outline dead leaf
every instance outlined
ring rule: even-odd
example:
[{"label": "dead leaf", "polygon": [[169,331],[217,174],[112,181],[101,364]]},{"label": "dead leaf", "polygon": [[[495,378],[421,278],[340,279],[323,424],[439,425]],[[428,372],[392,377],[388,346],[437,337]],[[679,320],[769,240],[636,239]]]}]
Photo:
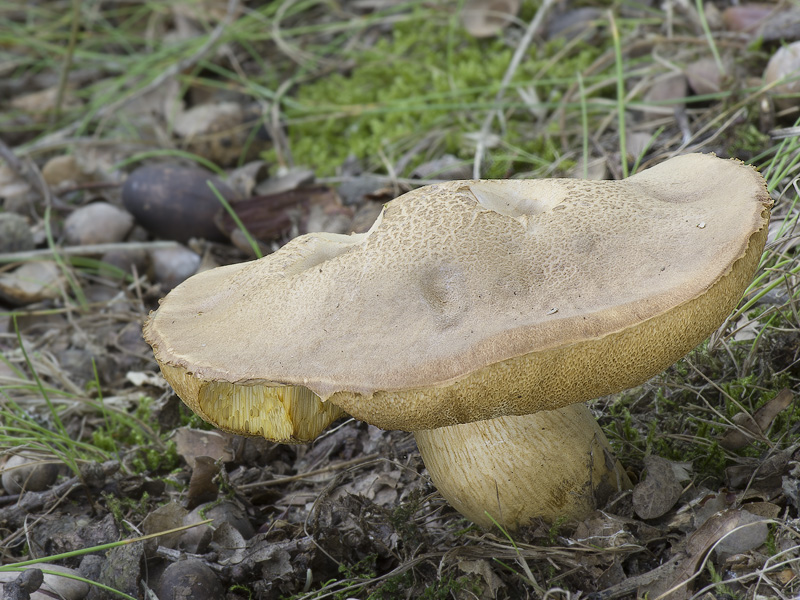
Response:
[{"label": "dead leaf", "polygon": [[763,518],[741,509],[730,509],[717,512],[687,538],[684,546],[677,549],[675,553],[677,564],[675,568],[665,572],[663,576],[649,584],[639,588],[639,597],[647,596],[664,600],[682,600],[689,597],[692,589],[692,581],[708,552],[719,542],[715,550],[719,554],[728,555],[732,554],[731,550],[747,551],[758,547],[766,541],[767,523]]},{"label": "dead leaf", "polygon": [[751,319],[746,316],[743,316],[735,323],[733,337],[734,341],[747,341],[756,339],[762,329],[762,326],[757,319]]},{"label": "dead leaf", "polygon": [[735,511],[725,517],[731,522],[725,526],[730,531],[725,535],[721,537],[714,547],[715,555],[721,560],[733,555],[746,553],[759,547],[766,542],[768,534],[768,520],[763,517],[753,513],[748,510],[743,509]]},{"label": "dead leaf", "polygon": [[747,526],[752,523],[763,522],[764,519],[742,509],[728,509],[716,513],[707,520],[693,533],[688,538],[686,548],[690,558],[699,564],[709,550],[723,538],[730,537],[739,526]]},{"label": "dead leaf", "polygon": [[[178,115],[174,121],[173,132],[180,137],[186,150],[204,157],[219,165],[233,165],[240,159],[243,151],[247,152],[246,160],[255,159],[261,151],[266,149],[270,141],[269,136],[260,124],[261,115],[258,106],[247,107],[237,102],[214,102],[195,106]],[[252,136],[255,127],[257,134]]]},{"label": "dead leaf", "polygon": [[796,96],[800,91],[800,83],[796,78],[796,74],[800,67],[800,42],[796,42],[779,47],[769,60],[763,76],[765,85],[769,86],[768,93],[773,99],[777,108],[788,109],[796,105]]},{"label": "dead leaf", "polygon": [[[59,93],[59,88],[55,86],[50,88],[18,96],[11,101],[11,106],[32,115],[42,118],[55,109]],[[72,90],[66,89],[61,102],[61,109],[64,110],[80,107],[82,103]]]},{"label": "dead leaf", "polygon": [[749,3],[738,5],[730,6],[725,9],[722,14],[723,25],[730,31],[743,32],[752,32],[759,28],[767,18],[775,9],[774,5]]},{"label": "dead leaf", "polygon": [[738,428],[729,430],[719,441],[720,446],[729,450],[737,450],[745,447],[754,440],[763,439],[765,433],[769,428],[777,415],[788,407],[793,402],[793,394],[791,390],[784,388],[775,397],[760,408],[751,416],[745,412],[736,413],[731,420]]},{"label": "dead leaf", "polygon": [[354,479],[352,483],[342,486],[334,497],[347,493],[364,497],[381,506],[390,506],[394,504],[398,496],[397,486],[402,472],[398,470],[383,473],[371,472],[366,473]]},{"label": "dead leaf", "polygon": [[452,180],[469,179],[472,175],[470,165],[463,160],[451,154],[446,154],[416,166],[411,176],[422,179],[443,179]]},{"label": "dead leaf", "polygon": [[762,431],[766,432],[769,428],[772,422],[777,415],[788,407],[793,402],[793,394],[790,389],[784,388],[771,400],[766,404],[757,410],[754,416],[756,423]]},{"label": "dead leaf", "polygon": [[159,374],[148,372],[130,371],[126,373],[125,379],[137,387],[141,387],[146,385],[156,387],[162,389],[169,389],[169,385],[163,377]]},{"label": "dead leaf", "polygon": [[577,525],[573,538],[580,542],[594,547],[609,548],[621,547],[634,541],[633,535],[627,530],[625,521],[613,515],[597,512]]},{"label": "dead leaf", "polygon": [[213,458],[206,456],[198,456],[194,460],[195,464],[193,468],[188,488],[187,497],[187,509],[191,510],[201,504],[212,501],[216,499],[219,491],[219,486],[213,481],[219,472],[219,466]]},{"label": "dead leaf", "polygon": [[226,179],[227,183],[239,198],[246,198],[252,196],[257,184],[268,175],[269,165],[266,161],[260,160],[255,160],[237,168],[231,170]]},{"label": "dead leaf", "polygon": [[550,40],[561,37],[571,40],[578,38],[589,40],[599,32],[599,23],[606,19],[603,9],[592,7],[581,7],[555,13],[552,17],[547,27],[546,37]]},{"label": "dead leaf", "polygon": [[652,519],[662,516],[674,506],[683,491],[683,487],[680,482],[689,478],[688,463],[676,463],[651,454],[644,459],[645,468],[647,473],[646,478],[635,486],[633,492],[633,506],[636,513],[641,519]]},{"label": "dead leaf", "polygon": [[[722,88],[723,78],[716,60],[711,57],[705,57],[688,64],[684,70],[686,78],[690,87],[696,95],[704,95],[721,92]],[[726,67],[730,65],[724,63]]]},{"label": "dead leaf", "polygon": [[223,522],[216,527],[213,532],[211,541],[213,542],[215,551],[220,554],[218,562],[222,565],[240,563],[243,559],[247,543],[243,535],[231,523]]},{"label": "dead leaf", "polygon": [[722,19],[725,26],[729,30],[748,34],[753,38],[759,37],[765,42],[769,42],[781,40],[785,43],[796,40],[800,37],[800,9],[791,3],[782,4],[748,3],[727,7],[722,14]]},{"label": "dead leaf", "polygon": [[[190,513],[185,508],[181,506],[176,502],[171,501],[156,509],[149,514],[143,519],[141,527],[144,534],[149,535],[181,527],[184,523],[184,518]],[[146,550],[149,556],[155,551],[156,547],[160,545],[169,548],[175,548],[184,532],[180,531],[162,535],[146,541]]]},{"label": "dead leaf", "polygon": [[773,489],[781,486],[781,478],[787,470],[787,466],[796,446],[777,453],[766,458],[754,459],[746,464],[734,465],[725,469],[725,477],[728,487],[735,489],[741,489],[747,487],[754,487],[760,489]]},{"label": "dead leaf", "polygon": [[630,130],[626,132],[626,150],[629,157],[634,159],[644,155],[652,146],[654,140],[653,136],[654,132],[644,131],[634,131]]},{"label": "dead leaf", "polygon": [[643,110],[642,117],[645,121],[674,117],[676,109],[682,108],[685,104],[681,101],[688,95],[688,88],[685,75],[680,72],[671,72],[657,78],[643,97],[644,103],[648,105]]},{"label": "dead leaf", "polygon": [[216,431],[205,431],[184,427],[175,430],[172,438],[176,445],[176,450],[186,461],[190,468],[194,469],[196,465],[195,458],[200,456],[209,457],[214,461],[231,462],[235,457],[234,442],[239,439],[234,435]]},{"label": "dead leaf", "polygon": [[461,17],[462,24],[468,33],[474,37],[479,38],[495,36],[511,23],[518,12],[520,5],[519,0],[467,0],[462,10]]},{"label": "dead leaf", "polygon": [[176,117],[173,123],[173,130],[176,135],[184,138],[190,144],[193,138],[207,134],[213,128],[215,123],[229,120],[236,122],[241,120],[242,107],[237,102],[222,102],[199,105],[191,108]]},{"label": "dead leaf", "polygon": [[743,505],[743,509],[752,514],[768,519],[775,519],[780,515],[781,507],[771,502],[760,501],[762,502],[749,502]]},{"label": "dead leaf", "polygon": [[[265,241],[277,240],[288,234],[302,234],[311,231],[324,231],[342,233],[342,227],[338,221],[344,218],[347,225],[345,229],[349,230],[352,219],[352,210],[342,205],[337,194],[332,188],[317,185],[301,187],[265,196],[258,196],[237,202],[233,207],[240,220],[245,223],[250,234],[258,240]],[[220,212],[216,220],[218,227],[230,236],[237,230],[238,226],[227,212]]]},{"label": "dead leaf", "polygon": [[478,575],[487,586],[484,590],[483,597],[492,598],[497,597],[497,592],[502,588],[507,587],[502,580],[493,570],[487,560],[483,559],[475,560],[460,560],[457,565],[459,569],[465,573],[473,575]]}]

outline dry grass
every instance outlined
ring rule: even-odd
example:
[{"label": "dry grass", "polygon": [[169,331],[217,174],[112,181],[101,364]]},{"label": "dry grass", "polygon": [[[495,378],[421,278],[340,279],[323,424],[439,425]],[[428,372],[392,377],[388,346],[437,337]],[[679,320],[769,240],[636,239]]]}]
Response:
[{"label": "dry grass", "polygon": [[[110,271],[84,250],[63,250],[60,230],[65,214],[99,194],[117,201],[115,187],[99,193],[85,183],[52,191],[40,174],[51,157],[71,152],[98,181],[113,185],[133,164],[162,156],[198,159],[202,152],[174,133],[177,104],[227,100],[256,109],[254,120],[243,119],[223,133],[238,144],[227,169],[255,157],[247,153],[262,128],[271,134],[271,146],[254,155],[268,158],[275,173],[297,166],[298,150],[316,126],[325,151],[327,125],[345,118],[355,132],[365,118],[388,137],[394,135],[392,115],[410,116],[428,125],[381,141],[376,152],[361,157],[362,166],[395,190],[421,182],[413,168],[443,154],[454,139],[460,165],[477,174],[550,176],[584,171],[596,159],[608,176],[619,177],[679,153],[708,150],[749,160],[764,173],[776,203],[768,246],[756,278],[738,309],[706,345],[645,386],[595,403],[605,429],[632,475],[640,476],[648,454],[694,464],[679,501],[663,518],[646,522],[635,516],[629,493],[585,523],[536,524],[513,535],[479,531],[453,512],[431,486],[410,436],[344,421],[309,448],[277,446],[254,440],[236,440],[238,459],[220,465],[216,480],[226,496],[241,504],[259,532],[258,557],[238,562],[222,547],[200,556],[226,584],[229,598],[580,598],[632,598],[650,589],[650,598],[665,598],[672,585],[685,585],[668,597],[797,597],[800,587],[797,445],[798,411],[794,403],[775,417],[770,427],[739,451],[718,445],[725,432],[740,426],[736,413],[753,413],[784,389],[800,392],[798,292],[798,147],[793,110],[758,113],[768,100],[759,78],[767,54],[742,38],[712,29],[691,6],[680,15],[630,3],[596,15],[595,52],[578,73],[560,71],[585,50],[578,39],[552,47],[549,57],[531,22],[554,8],[525,5],[523,17],[504,37],[510,56],[495,79],[475,83],[458,71],[460,42],[455,4],[391,3],[211,2],[137,3],[75,1],[36,4],[0,3],[2,53],[2,151],[14,183],[29,185],[21,204],[42,241],[35,254],[0,256],[0,272],[45,255],[57,258],[64,283],[58,298],[0,313],[0,451],[11,454],[28,448],[63,466],[58,485],[34,498],[26,516],[19,512],[23,496],[0,495],[0,558],[4,564],[68,554],[63,564],[79,566],[72,539],[53,537],[51,519],[86,514],[94,524],[112,513],[115,539],[132,540],[142,534],[144,518],[166,502],[189,497],[189,472],[169,435],[193,420],[155,376],[156,364],[138,332],[141,322],[163,292],[147,273]],[[313,106],[309,86],[358,71],[362,57],[376,55],[392,69],[392,29],[415,19],[439,23],[448,52],[446,92],[415,91],[405,99],[344,106]],[[697,519],[707,505],[737,516],[753,505],[776,507],[766,542],[728,557],[711,549],[720,542]],[[732,79],[719,93],[659,101],[645,98],[654,81],[707,55],[725,64]],[[152,562],[174,561],[182,552],[163,546],[139,551]],[[210,243],[197,248],[223,262],[245,257]],[[27,92],[49,92],[42,112]],[[99,463],[112,466],[89,476]],[[126,593],[143,597],[141,585]]]}]

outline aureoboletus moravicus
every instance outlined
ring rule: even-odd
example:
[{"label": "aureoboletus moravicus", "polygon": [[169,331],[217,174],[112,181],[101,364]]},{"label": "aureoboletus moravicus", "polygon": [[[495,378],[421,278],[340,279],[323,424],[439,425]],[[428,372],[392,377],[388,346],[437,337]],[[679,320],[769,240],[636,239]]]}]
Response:
[{"label": "aureoboletus moravicus", "polygon": [[766,239],[771,200],[761,176],[750,166],[708,155],[694,154],[674,158],[622,181],[539,180],[455,181],[419,188],[390,202],[368,233],[354,235],[306,234],[261,260],[217,268],[194,276],[170,292],[143,329],[165,376],[184,402],[202,417],[224,430],[291,442],[309,441],[344,412],[382,428],[413,431],[433,483],[456,509],[480,525],[520,526],[534,518],[583,517],[612,493],[631,485],[584,402],[643,383],[695,347],[724,321],[751,280]]}]

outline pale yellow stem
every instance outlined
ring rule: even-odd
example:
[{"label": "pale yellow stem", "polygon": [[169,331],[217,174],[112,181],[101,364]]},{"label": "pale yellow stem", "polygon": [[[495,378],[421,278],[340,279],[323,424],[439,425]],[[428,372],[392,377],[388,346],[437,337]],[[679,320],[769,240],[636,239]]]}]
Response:
[{"label": "pale yellow stem", "polygon": [[561,517],[580,519],[601,505],[614,493],[632,487],[629,479],[612,452],[605,436],[585,404],[577,403],[558,410],[540,412],[525,416],[512,416],[415,432],[418,447],[433,482],[447,501],[462,514],[482,527],[491,527],[494,521],[510,530],[529,523],[537,517],[552,522]]}]

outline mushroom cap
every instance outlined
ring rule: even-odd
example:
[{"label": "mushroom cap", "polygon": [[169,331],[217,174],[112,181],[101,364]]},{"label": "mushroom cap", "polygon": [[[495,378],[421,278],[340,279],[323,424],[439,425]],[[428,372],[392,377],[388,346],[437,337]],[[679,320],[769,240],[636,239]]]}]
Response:
[{"label": "mushroom cap", "polygon": [[[417,430],[557,408],[631,387],[652,377],[697,345],[726,318],[751,280],[765,243],[771,200],[762,177],[750,166],[708,155],[694,154],[674,158],[622,181],[541,180],[455,181],[420,188],[391,201],[369,233],[356,235],[307,234],[258,261],[218,268],[195,275],[169,293],[143,330],[167,379],[191,409],[224,429],[277,438],[264,423],[263,394],[299,395],[310,402],[301,416],[318,427],[345,411],[378,427]],[[266,411],[290,412],[285,401],[270,400]],[[323,418],[315,411],[332,411]]]}]

